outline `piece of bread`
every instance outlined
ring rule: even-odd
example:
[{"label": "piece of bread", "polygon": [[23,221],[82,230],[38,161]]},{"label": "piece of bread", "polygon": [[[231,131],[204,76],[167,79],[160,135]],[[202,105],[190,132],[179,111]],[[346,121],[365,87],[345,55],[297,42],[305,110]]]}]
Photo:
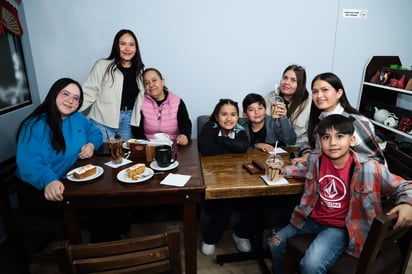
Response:
[{"label": "piece of bread", "polygon": [[126,146],[129,148],[132,148],[138,144],[138,140],[136,139],[130,139],[126,142]]},{"label": "piece of bread", "polygon": [[74,178],[79,179],[83,179],[85,178],[93,175],[96,174],[96,166],[89,164],[86,165],[81,167],[76,170],[73,174]]},{"label": "piece of bread", "polygon": [[146,167],[145,164],[139,163],[136,164],[130,167],[125,171],[127,171],[127,175],[130,179],[135,180],[137,180],[138,179],[140,174],[144,173]]}]

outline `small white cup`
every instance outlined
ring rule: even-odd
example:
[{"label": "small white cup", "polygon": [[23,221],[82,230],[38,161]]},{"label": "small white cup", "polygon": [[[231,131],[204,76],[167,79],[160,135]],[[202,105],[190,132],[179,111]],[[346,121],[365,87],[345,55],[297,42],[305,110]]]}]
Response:
[{"label": "small white cup", "polygon": [[165,133],[155,133],[154,135],[154,139],[159,140],[167,140],[169,139],[169,135]]}]

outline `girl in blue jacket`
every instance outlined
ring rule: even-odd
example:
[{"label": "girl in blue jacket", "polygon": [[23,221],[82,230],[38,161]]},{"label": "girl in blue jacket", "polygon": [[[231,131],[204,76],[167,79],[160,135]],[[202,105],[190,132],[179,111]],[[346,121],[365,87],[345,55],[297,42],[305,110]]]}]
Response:
[{"label": "girl in blue jacket", "polygon": [[61,203],[55,203],[63,200],[64,184],[59,180],[78,159],[92,158],[95,150],[101,146],[103,139],[101,132],[91,121],[78,111],[83,101],[83,92],[79,83],[69,78],[63,78],[56,81],[50,89],[43,103],[38,106],[21,124],[17,136],[17,151],[16,155],[17,167],[16,175],[23,183],[19,184],[19,202],[26,208],[34,212],[48,213],[54,215],[51,211],[55,208],[57,214],[61,214]]}]

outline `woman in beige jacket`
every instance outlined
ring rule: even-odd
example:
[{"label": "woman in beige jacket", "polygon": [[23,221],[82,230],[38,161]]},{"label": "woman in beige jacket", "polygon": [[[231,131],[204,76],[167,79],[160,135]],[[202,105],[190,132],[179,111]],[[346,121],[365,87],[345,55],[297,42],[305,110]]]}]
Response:
[{"label": "woman in beige jacket", "polygon": [[87,112],[89,118],[93,120],[97,127],[102,131],[103,135],[112,137],[117,134],[125,140],[132,138],[131,126],[139,126],[140,122],[140,110],[143,100],[144,90],[142,74],[144,67],[141,57],[136,36],[131,30],[119,30],[114,39],[111,52],[108,58],[100,60],[96,62],[83,85],[84,95],[84,101],[80,111]]}]

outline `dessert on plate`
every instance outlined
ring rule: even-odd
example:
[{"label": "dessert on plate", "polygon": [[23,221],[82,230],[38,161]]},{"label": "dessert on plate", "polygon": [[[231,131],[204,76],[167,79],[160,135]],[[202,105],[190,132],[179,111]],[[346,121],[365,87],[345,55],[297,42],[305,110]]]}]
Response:
[{"label": "dessert on plate", "polygon": [[96,166],[95,166],[91,164],[88,164],[78,168],[73,174],[74,178],[79,179],[83,179],[91,176],[95,174],[96,174]]},{"label": "dessert on plate", "polygon": [[141,163],[138,163],[128,168],[126,171],[128,177],[133,180],[137,180],[139,177],[139,175],[143,174],[145,170],[146,167],[145,164]]}]

